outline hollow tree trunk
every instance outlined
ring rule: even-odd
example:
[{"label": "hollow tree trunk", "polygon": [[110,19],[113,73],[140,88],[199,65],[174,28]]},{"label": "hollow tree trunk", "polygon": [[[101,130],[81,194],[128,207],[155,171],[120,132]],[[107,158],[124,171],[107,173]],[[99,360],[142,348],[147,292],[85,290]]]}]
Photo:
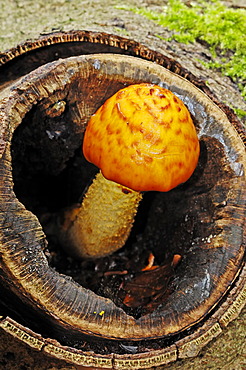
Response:
[{"label": "hollow tree trunk", "polygon": [[[242,324],[244,315],[239,318],[239,319],[232,323],[225,333],[220,337],[207,349],[202,351],[203,357],[190,360],[183,360],[181,364],[174,364],[163,367],[166,369],[187,369],[191,367],[202,369],[209,367],[213,368],[215,362],[215,366],[223,367],[232,364],[232,370],[235,363],[233,364],[235,353],[240,352],[242,344],[243,332]],[[227,103],[237,100],[239,105],[244,106],[236,87],[229,80],[222,77],[219,74],[208,71],[196,63],[197,55],[201,53],[208,53],[207,49],[200,45],[186,46],[173,42],[171,44],[173,49],[169,55],[178,60],[191,72],[200,77],[210,78],[212,88],[216,93],[219,100],[224,101],[225,99],[224,91],[227,89]],[[118,18],[119,12],[114,9],[109,7],[108,12],[100,12],[106,6],[98,1],[96,5],[93,9],[93,17],[90,9],[86,10],[82,18],[80,15],[75,21],[71,21],[71,28],[77,28],[98,29],[110,32],[120,22]],[[162,32],[161,28],[146,21],[145,27],[142,27],[142,19],[139,17],[121,10],[120,15],[124,21],[130,37],[145,43],[154,48],[166,53],[165,46],[169,45],[153,36],[154,32]],[[2,362],[6,361],[10,364],[12,355],[6,356],[6,352],[13,352],[17,363],[21,353],[23,356],[24,346],[20,351],[8,336],[1,333],[1,343],[3,355]],[[38,353],[34,352],[29,356],[30,352],[29,348],[25,353],[26,358],[25,361],[34,364],[33,369],[39,361],[39,368],[46,368],[51,360],[57,367],[62,366],[62,362],[56,362]],[[31,13],[34,18],[39,15],[34,15],[29,1],[23,15],[18,14],[18,23],[23,24]],[[48,13],[45,17],[44,24],[48,24],[48,30],[50,30],[64,9],[64,7],[57,9],[58,12],[51,21]],[[26,30],[27,33],[24,38],[21,32],[18,36],[20,41],[30,36],[37,36],[36,31],[36,23],[34,22],[30,29]],[[6,350],[6,339],[12,344],[13,351],[8,345],[8,350]],[[13,41],[7,46],[9,47],[14,46]],[[223,354],[223,347],[229,353]],[[237,364],[240,364],[240,358],[235,360]],[[17,369],[19,365],[14,364],[12,367]],[[67,365],[66,369],[73,368],[71,365]],[[115,13],[115,19],[113,19],[112,13]],[[149,29],[153,32],[148,33]],[[7,48],[5,43],[4,49]],[[25,1],[21,3],[25,4]]]}]

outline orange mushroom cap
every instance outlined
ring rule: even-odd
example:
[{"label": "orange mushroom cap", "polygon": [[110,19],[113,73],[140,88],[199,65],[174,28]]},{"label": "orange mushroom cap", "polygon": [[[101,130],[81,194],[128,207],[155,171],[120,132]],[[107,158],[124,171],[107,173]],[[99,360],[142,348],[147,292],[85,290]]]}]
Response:
[{"label": "orange mushroom cap", "polygon": [[100,168],[105,178],[137,191],[167,191],[188,180],[196,167],[200,153],[199,142],[193,122],[188,110],[181,100],[170,91],[159,86],[151,84],[144,83],[129,86],[119,91],[107,100],[90,119],[85,134],[83,144],[83,151],[87,160]]}]

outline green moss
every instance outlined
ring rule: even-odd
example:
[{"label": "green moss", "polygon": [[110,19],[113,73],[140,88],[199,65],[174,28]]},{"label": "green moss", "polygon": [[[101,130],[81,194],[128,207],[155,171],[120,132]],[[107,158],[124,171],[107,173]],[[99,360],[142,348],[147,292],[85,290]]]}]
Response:
[{"label": "green moss", "polygon": [[114,28],[115,32],[122,35],[123,36],[129,36],[129,32],[123,28],[115,26]]},{"label": "green moss", "polygon": [[242,119],[245,119],[246,115],[246,111],[243,110],[238,108],[233,107],[234,110],[238,117]]},{"label": "green moss", "polygon": [[190,2],[189,6],[179,0],[169,0],[168,5],[162,8],[162,13],[155,12],[144,8],[125,8],[150,19],[158,24],[171,30],[173,33],[170,39],[174,39],[179,42],[186,43],[192,43],[198,41],[207,43],[210,49],[213,60],[205,65],[209,68],[219,68],[223,74],[231,77],[238,85],[242,92],[242,96],[246,96],[246,89],[244,85],[246,78],[246,13],[245,9],[238,9],[228,8],[218,0],[208,1],[199,0],[195,2]]}]

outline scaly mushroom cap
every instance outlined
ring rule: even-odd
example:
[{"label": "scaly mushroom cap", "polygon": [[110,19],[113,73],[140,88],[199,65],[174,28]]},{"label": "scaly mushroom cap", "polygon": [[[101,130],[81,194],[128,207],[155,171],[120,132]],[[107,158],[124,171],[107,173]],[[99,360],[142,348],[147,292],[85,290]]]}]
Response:
[{"label": "scaly mushroom cap", "polygon": [[189,112],[181,100],[170,91],[156,85],[143,83],[143,84],[132,85],[120,90],[106,101],[91,118],[86,129],[83,145],[83,151],[87,160],[100,168],[105,178],[137,191],[167,191],[188,180],[197,165],[199,154],[199,143],[194,125]]}]

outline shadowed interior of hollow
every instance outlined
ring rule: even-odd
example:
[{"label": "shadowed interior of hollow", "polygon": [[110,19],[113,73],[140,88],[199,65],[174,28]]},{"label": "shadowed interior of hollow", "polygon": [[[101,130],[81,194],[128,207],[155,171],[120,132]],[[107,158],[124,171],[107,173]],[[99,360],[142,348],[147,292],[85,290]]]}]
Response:
[{"label": "shadowed interior of hollow", "polygon": [[[215,208],[210,194],[216,188],[218,179],[226,185],[221,187],[221,198],[226,197],[226,189],[228,178],[232,178],[234,174],[223,171],[224,149],[219,141],[210,137],[202,137],[200,141],[201,153],[197,169],[188,182],[167,193],[150,192],[145,194],[139,208],[131,234],[125,246],[113,255],[93,261],[76,261],[62,250],[55,236],[50,229],[50,221],[55,214],[64,208],[80,201],[86,188],[91,181],[98,169],[83,158],[81,147],[83,135],[71,121],[71,104],[65,90],[62,96],[57,96],[56,100],[64,102],[65,109],[55,117],[50,114],[50,107],[53,107],[54,101],[49,105],[43,101],[29,111],[13,135],[12,148],[14,190],[18,199],[32,212],[37,215],[47,236],[48,242],[47,257],[51,266],[61,273],[68,275],[84,287],[90,289],[99,295],[109,298],[128,313],[137,318],[154,311],[157,307],[167,301],[169,296],[186,276],[202,276],[209,263],[213,260],[213,252],[199,247],[221,232],[214,226]],[[125,305],[128,289],[124,290],[137,277],[137,292],[142,291],[144,298],[140,301],[135,297],[131,305]],[[141,271],[147,266],[150,255],[154,255],[154,265],[161,268],[154,273]],[[147,272],[152,282],[151,291],[147,295],[144,282]],[[181,261],[175,269],[170,268],[175,254],[181,256]],[[210,286],[205,294],[209,295]]]}]

